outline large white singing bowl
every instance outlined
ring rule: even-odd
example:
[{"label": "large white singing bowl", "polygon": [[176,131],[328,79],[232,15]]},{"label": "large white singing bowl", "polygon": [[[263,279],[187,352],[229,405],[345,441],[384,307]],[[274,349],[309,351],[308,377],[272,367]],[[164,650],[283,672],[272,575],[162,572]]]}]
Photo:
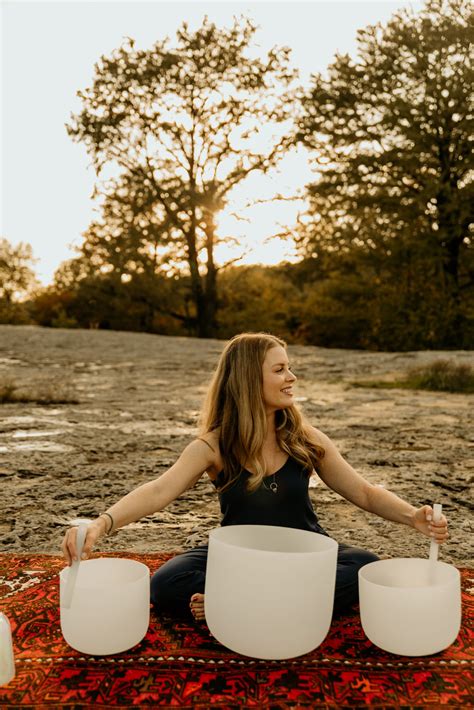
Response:
[{"label": "large white singing bowl", "polygon": [[409,558],[396,558],[372,562],[359,569],[360,616],[363,629],[370,641],[382,649],[395,654],[411,656],[421,656],[436,653],[448,647],[458,636],[461,620],[460,572],[453,566],[439,561],[432,563],[427,559]]},{"label": "large white singing bowl", "polygon": [[331,623],[334,597],[338,544],[327,536],[292,528],[260,525],[233,525],[210,530],[205,588],[205,616],[210,632],[223,645],[240,654],[261,659],[286,659],[302,655],[315,649],[326,637]]},{"label": "large white singing bowl", "polygon": [[86,561],[80,563],[71,604],[69,608],[63,607],[67,578],[70,568],[66,567],[60,573],[60,595],[61,605],[60,612],[61,630],[65,640],[73,648],[83,653],[95,655],[105,655],[119,653],[131,648],[141,641],[147,632],[149,624],[150,594],[149,570],[147,566],[134,560],[111,558],[99,558]]}]

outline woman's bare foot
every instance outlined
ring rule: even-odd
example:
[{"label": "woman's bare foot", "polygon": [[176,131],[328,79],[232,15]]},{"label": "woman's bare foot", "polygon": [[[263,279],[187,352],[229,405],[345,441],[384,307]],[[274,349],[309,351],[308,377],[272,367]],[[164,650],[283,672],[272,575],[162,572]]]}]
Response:
[{"label": "woman's bare foot", "polygon": [[204,594],[196,593],[191,598],[190,606],[192,614],[196,620],[205,620],[204,607]]}]

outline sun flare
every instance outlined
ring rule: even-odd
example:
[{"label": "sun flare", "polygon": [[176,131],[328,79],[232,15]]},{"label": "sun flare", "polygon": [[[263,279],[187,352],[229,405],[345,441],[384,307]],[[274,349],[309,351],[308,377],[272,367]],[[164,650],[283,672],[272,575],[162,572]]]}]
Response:
[{"label": "sun flare", "polygon": [[294,231],[298,215],[306,210],[307,202],[294,187],[315,179],[308,164],[307,156],[303,151],[295,152],[282,160],[278,169],[267,175],[253,174],[241,185],[233,191],[227,207],[216,217],[217,235],[223,241],[215,247],[215,260],[220,266],[236,259],[237,264],[255,264],[274,265],[284,261],[294,262],[298,260],[295,243],[291,236]]}]

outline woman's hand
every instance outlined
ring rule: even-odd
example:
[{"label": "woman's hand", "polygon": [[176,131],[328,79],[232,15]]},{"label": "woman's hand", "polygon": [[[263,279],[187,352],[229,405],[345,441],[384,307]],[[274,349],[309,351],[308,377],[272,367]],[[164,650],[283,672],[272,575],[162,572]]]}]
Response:
[{"label": "woman's hand", "polygon": [[[99,517],[87,525],[87,531],[82,553],[81,559],[86,559],[89,555],[92,548],[99,538],[105,534],[107,523],[103,517]],[[78,527],[76,526],[68,529],[63,539],[61,547],[63,554],[69,567],[77,558],[77,549],[76,544]]]},{"label": "woman's hand", "polygon": [[445,542],[448,537],[448,531],[447,533],[448,524],[445,516],[441,515],[440,520],[436,522],[433,519],[433,509],[428,505],[424,505],[416,510],[413,517],[413,524],[414,528],[435,541],[436,543],[441,544]]}]

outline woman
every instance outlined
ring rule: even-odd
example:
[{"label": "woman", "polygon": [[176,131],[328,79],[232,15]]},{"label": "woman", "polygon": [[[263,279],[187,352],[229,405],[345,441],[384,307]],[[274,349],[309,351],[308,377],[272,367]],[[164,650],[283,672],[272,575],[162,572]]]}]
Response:
[{"label": "woman", "polygon": [[[427,504],[417,509],[384,488],[370,484],[345,461],[329,438],[307,422],[295,405],[293,387],[296,377],[291,370],[284,341],[266,333],[243,333],[230,340],[220,357],[201,416],[202,434],[187,446],[175,464],[157,479],[140,486],[124,497],[88,525],[82,558],[87,558],[93,546],[100,537],[141,518],[163,509],[207,473],[219,493],[223,525],[242,524],[262,524],[304,529],[328,535],[319,524],[308,494],[309,478],[314,470],[326,485],[357,506],[391,521],[406,524],[441,543],[447,539],[447,521],[443,515],[439,522],[432,521],[432,509]],[[196,620],[204,620],[204,597],[207,544],[174,557],[159,568],[151,579],[151,598],[156,609],[178,614],[191,612]],[[378,559],[373,553],[345,545],[339,545],[334,606],[336,616],[348,610],[358,599],[358,570],[365,564]],[[61,548],[69,565],[76,556],[76,527],[67,531]]]}]

